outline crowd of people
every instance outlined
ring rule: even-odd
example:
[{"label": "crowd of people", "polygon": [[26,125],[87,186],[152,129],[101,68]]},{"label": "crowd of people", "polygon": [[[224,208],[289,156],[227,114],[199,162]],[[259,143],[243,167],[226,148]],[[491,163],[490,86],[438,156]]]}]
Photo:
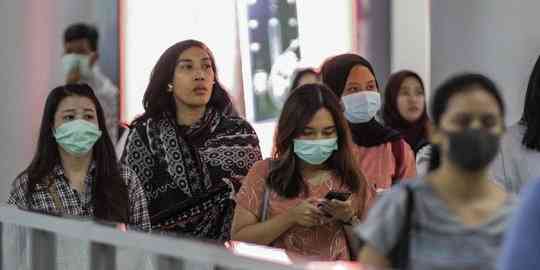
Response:
[{"label": "crowd of people", "polygon": [[[117,90],[97,67],[97,32],[90,25],[76,24],[65,31],[64,84],[53,89],[46,100],[35,154],[29,165],[14,180],[8,203],[23,209],[69,216],[81,216],[125,224],[129,230],[224,242],[235,240],[276,247],[317,260],[356,260],[381,268],[416,269],[512,269],[534,269],[540,267],[535,251],[540,247],[540,206],[535,202],[540,196],[540,183],[534,179],[540,177],[540,101],[540,57],[530,77],[521,121],[507,129],[505,121],[505,103],[496,83],[485,75],[473,73],[456,73],[434,89],[429,103],[422,78],[411,70],[402,70],[392,74],[382,88],[370,62],[358,54],[350,53],[331,56],[318,67],[299,70],[295,73],[275,131],[272,156],[263,160],[257,135],[249,123],[238,114],[218,76],[215,59],[211,51],[204,43],[194,40],[180,41],[165,50],[154,66],[142,102],[145,111],[129,125],[119,154],[114,151],[118,130],[116,101]],[[521,193],[524,197],[522,207],[516,211]],[[529,180],[532,187],[523,188]]]}]

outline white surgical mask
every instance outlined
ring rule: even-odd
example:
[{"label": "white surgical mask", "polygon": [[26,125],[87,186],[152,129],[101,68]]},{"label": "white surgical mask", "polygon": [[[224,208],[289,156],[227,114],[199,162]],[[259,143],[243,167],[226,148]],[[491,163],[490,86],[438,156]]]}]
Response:
[{"label": "white surgical mask", "polygon": [[379,110],[381,106],[381,98],[379,93],[375,91],[362,91],[341,97],[345,108],[345,116],[348,121],[352,123],[364,123],[368,122],[374,118],[376,114]]},{"label": "white surgical mask", "polygon": [[66,76],[74,69],[78,68],[80,73],[83,80],[91,78],[92,72],[91,74],[90,59],[89,55],[70,53],[72,54],[65,54],[62,58],[62,63],[64,76]]}]

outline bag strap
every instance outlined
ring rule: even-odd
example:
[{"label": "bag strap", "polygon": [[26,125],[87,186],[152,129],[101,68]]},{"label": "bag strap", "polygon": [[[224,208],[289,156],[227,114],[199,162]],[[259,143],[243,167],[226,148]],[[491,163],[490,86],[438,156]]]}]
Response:
[{"label": "bag strap", "polygon": [[263,199],[262,200],[261,213],[260,222],[265,222],[268,218],[269,197],[270,193],[268,187],[267,189],[266,184],[264,187]]},{"label": "bag strap", "polygon": [[[260,222],[264,222],[268,219],[269,205],[270,190],[264,182],[263,189],[264,187],[261,206],[260,217]],[[270,177],[270,174],[272,170],[272,167],[273,161],[269,158],[265,160],[269,163],[267,177]]]},{"label": "bag strap", "polygon": [[391,261],[392,268],[399,269],[407,269],[409,265],[410,255],[410,234],[413,227],[413,221],[412,216],[414,208],[414,194],[412,189],[409,185],[405,185],[406,198],[405,213],[402,226],[399,232],[399,237],[394,248],[390,252],[389,257]]},{"label": "bag strap", "polygon": [[398,181],[401,174],[401,170],[403,166],[402,166],[404,162],[404,156],[403,158],[404,152],[404,140],[400,139],[391,142],[391,146],[393,155],[395,159],[395,169],[394,174],[392,180],[392,185],[396,184]]}]

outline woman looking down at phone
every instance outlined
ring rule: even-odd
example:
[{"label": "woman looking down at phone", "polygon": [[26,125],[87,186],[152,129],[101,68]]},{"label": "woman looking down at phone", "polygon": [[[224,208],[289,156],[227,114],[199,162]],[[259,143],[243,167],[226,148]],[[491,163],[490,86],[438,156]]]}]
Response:
[{"label": "woman looking down at phone", "polygon": [[281,114],[275,136],[274,152],[272,159],[257,162],[248,173],[236,198],[237,203],[231,235],[233,240],[242,241],[281,248],[294,253],[322,260],[347,260],[351,258],[347,243],[347,235],[350,225],[358,223],[359,218],[363,216],[366,203],[366,185],[364,177],[354,167],[350,152],[351,137],[338,99],[332,91],[320,84],[307,84],[296,89],[286,101]]}]

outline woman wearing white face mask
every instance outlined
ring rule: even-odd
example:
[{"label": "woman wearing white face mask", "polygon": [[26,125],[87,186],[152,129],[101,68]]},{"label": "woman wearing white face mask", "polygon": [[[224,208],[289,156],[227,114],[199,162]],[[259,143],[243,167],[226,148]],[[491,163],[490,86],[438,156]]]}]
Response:
[{"label": "woman wearing white face mask", "polygon": [[345,115],[349,123],[356,146],[352,151],[358,160],[359,167],[362,171],[371,187],[373,192],[379,192],[387,189],[393,184],[400,180],[416,176],[415,158],[411,148],[397,131],[383,126],[374,118],[381,106],[381,99],[376,78],[371,64],[361,56],[354,54],[341,54],[333,57],[325,61],[320,69],[323,82],[331,88],[341,99],[345,109]]},{"label": "woman wearing white face mask", "polygon": [[150,230],[150,222],[145,195],[141,184],[135,173],[127,167],[118,167],[113,145],[105,126],[103,110],[91,88],[85,84],[71,84],[53,89],[48,96],[44,111],[36,153],[30,165],[15,180],[7,203],[24,209],[70,216],[84,216],[131,225],[136,229],[146,231]]}]

